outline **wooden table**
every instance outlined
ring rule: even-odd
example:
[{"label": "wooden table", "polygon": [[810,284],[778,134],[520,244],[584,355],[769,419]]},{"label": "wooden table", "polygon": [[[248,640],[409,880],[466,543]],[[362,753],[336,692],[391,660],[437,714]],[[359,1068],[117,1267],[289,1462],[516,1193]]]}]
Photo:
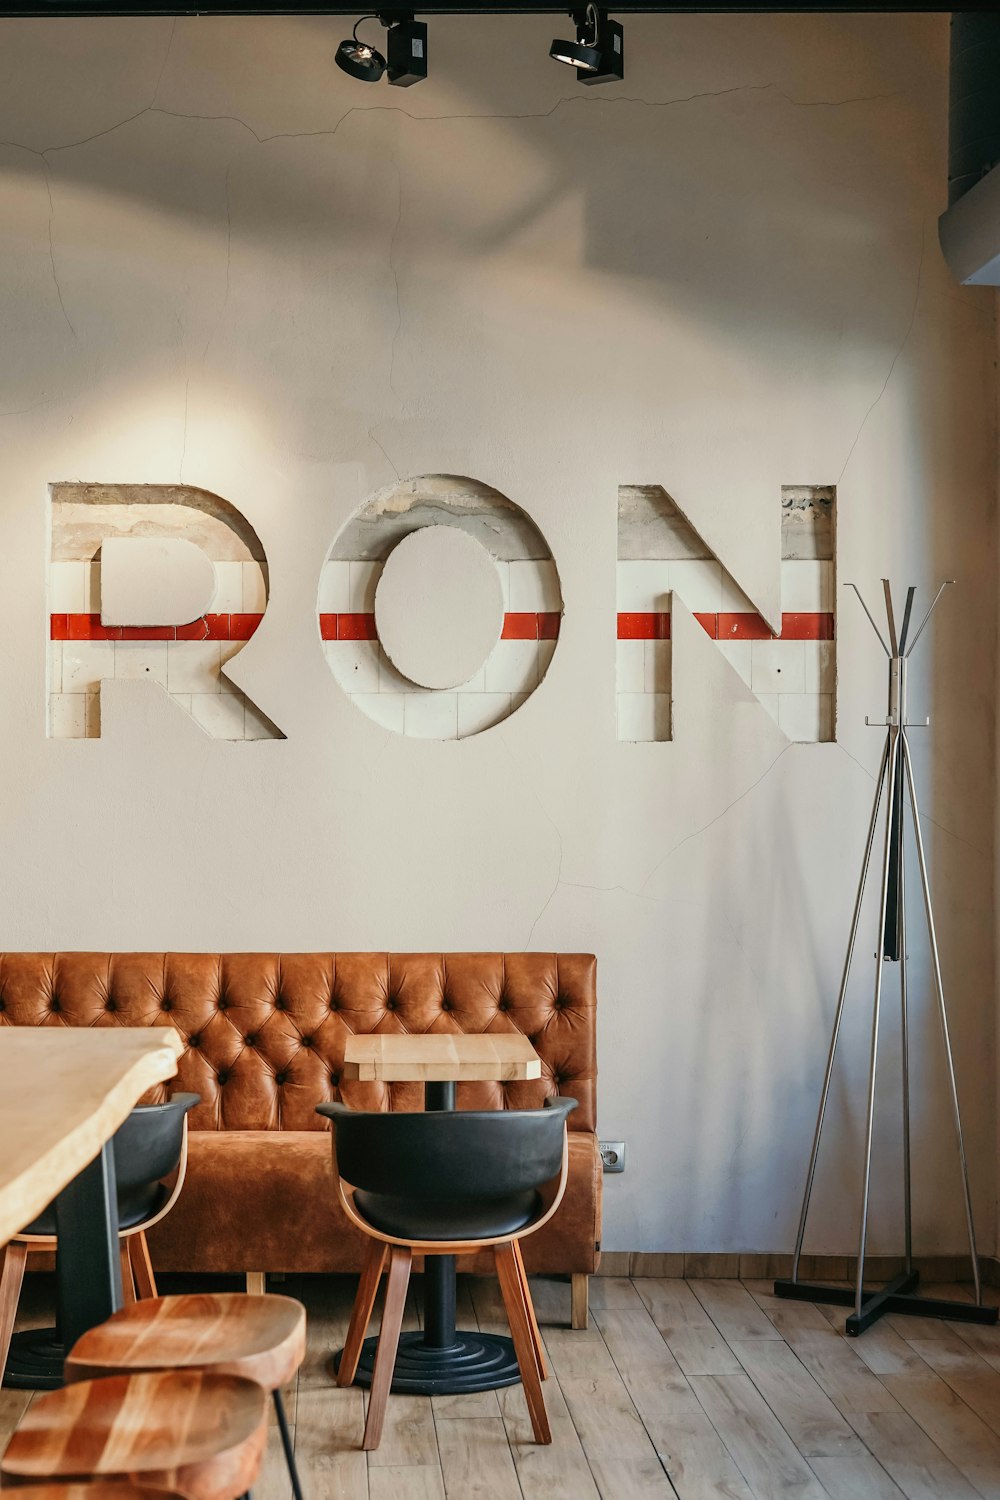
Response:
[{"label": "wooden table", "polygon": [[56,1198],[59,1247],[57,1262],[62,1333],[68,1349],[85,1330],[105,1320],[122,1302],[118,1240],[116,1186],[111,1138],[146,1089],[175,1075],[184,1043],[174,1028],[2,1027],[0,1037],[0,1244],[4,1244],[34,1219]]},{"label": "wooden table", "polygon": [[[426,1110],[454,1110],[456,1082],[515,1081],[541,1078],[541,1059],[522,1033],[472,1034],[452,1033],[356,1035],[346,1041],[343,1079],[380,1082],[423,1081]],[[512,1341],[503,1336],[456,1329],[456,1273],[454,1256],[427,1256],[424,1269],[424,1329],[420,1332],[401,1335],[392,1384],[393,1391],[427,1395],[475,1392],[518,1383],[520,1376]],[[356,1378],[361,1385],[370,1385],[378,1339],[365,1340]]]}]

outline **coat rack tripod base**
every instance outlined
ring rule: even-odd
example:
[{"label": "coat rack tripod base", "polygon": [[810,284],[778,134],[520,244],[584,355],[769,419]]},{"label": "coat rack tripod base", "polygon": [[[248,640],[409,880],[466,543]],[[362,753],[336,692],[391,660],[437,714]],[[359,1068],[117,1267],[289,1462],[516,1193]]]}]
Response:
[{"label": "coat rack tripod base", "polygon": [[[863,1289],[860,1314],[856,1309],[846,1318],[845,1329],[849,1336],[858,1336],[887,1313],[894,1313],[984,1324],[996,1323],[1000,1308],[947,1299],[931,1298],[915,1295],[920,1273],[915,1269],[900,1273],[880,1289]],[[852,1307],[856,1305],[856,1289],[781,1278],[773,1283],[776,1297],[792,1300],[828,1303]]]},{"label": "coat rack tripod base", "polygon": [[[838,999],[812,1147],[790,1278],[776,1279],[773,1292],[781,1299],[825,1302],[854,1308],[844,1325],[847,1335],[858,1336],[887,1313],[995,1325],[1000,1308],[983,1305],[966,1155],[913,767],[907,732],[917,722],[907,719],[907,662],[947,584],[942,584],[909,644],[908,639],[915,588],[909,588],[898,638],[889,581],[883,579],[888,637],[884,637],[856,586],[855,591],[889,661],[888,708],[886,719],[873,722],[887,730]],[[919,1274],[913,1264],[912,1245],[909,1062],[904,838],[906,802],[917,859],[962,1179],[966,1225],[975,1296],[974,1303],[918,1296]],[[799,1267],[866,883],[869,874],[883,796],[886,802],[868,1087],[860,1231],[854,1288],[801,1281]],[[869,1213],[880,1017],[885,964],[898,964],[899,980],[902,1074],[902,1111],[905,1269],[878,1290],[864,1287]]]}]

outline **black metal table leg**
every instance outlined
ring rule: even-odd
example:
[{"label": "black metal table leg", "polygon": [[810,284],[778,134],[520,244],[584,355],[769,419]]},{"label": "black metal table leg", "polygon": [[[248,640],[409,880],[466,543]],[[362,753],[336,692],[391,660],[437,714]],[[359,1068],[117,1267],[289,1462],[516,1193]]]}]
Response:
[{"label": "black metal table leg", "polygon": [[111,1316],[123,1303],[117,1224],[117,1196],[113,1146],[109,1140],[92,1163],[67,1186],[56,1200],[59,1325],[67,1350],[73,1347],[80,1336]]},{"label": "black metal table leg", "polygon": [[[391,1389],[401,1393],[425,1395],[463,1393],[494,1389],[519,1383],[520,1375],[511,1338],[456,1329],[456,1265],[454,1256],[425,1257],[424,1278],[424,1330],[401,1335]],[[425,1110],[455,1110],[455,1082],[425,1083]],[[369,1337],[363,1344],[355,1383],[368,1386],[371,1382],[378,1339]]]},{"label": "black metal table leg", "polygon": [[63,1385],[62,1366],[66,1353],[83,1333],[100,1323],[123,1305],[117,1227],[117,1199],[113,1148],[109,1141],[90,1165],[71,1182],[56,1199],[57,1243],[57,1327],[26,1330],[14,1335],[3,1382],[8,1388],[51,1390]]}]

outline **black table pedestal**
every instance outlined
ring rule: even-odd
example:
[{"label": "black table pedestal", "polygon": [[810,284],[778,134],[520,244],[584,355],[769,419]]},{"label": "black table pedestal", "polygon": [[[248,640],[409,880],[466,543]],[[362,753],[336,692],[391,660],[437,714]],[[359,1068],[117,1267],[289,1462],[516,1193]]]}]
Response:
[{"label": "black table pedestal", "polygon": [[[399,1393],[429,1395],[468,1393],[514,1385],[521,1380],[511,1338],[503,1336],[456,1330],[456,1273],[455,1256],[425,1257],[424,1286],[424,1328],[421,1332],[401,1334],[391,1389]],[[455,1083],[425,1083],[425,1110],[455,1110]],[[355,1383],[364,1386],[371,1384],[378,1338],[367,1338],[363,1344]],[[334,1362],[339,1363],[340,1351]]]},{"label": "black table pedestal", "polygon": [[7,1388],[53,1390],[63,1385],[62,1367],[65,1353],[83,1333],[103,1322],[123,1304],[117,1228],[117,1199],[113,1147],[108,1141],[91,1164],[82,1170],[56,1199],[58,1327],[15,1332],[2,1382]]}]

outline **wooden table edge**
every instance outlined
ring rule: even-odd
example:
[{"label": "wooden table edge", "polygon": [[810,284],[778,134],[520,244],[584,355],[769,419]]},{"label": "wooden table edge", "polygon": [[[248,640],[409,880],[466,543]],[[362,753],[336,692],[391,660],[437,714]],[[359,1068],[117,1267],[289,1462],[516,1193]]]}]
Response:
[{"label": "wooden table edge", "polygon": [[[176,1076],[178,1060],[185,1047],[178,1032],[172,1028],[142,1028],[162,1032],[162,1039],[148,1051],[138,1055],[94,1111],[76,1124],[14,1177],[0,1185],[0,1246],[5,1244],[43,1211],[57,1194],[90,1163],[127,1117],[143,1093],[155,1084]],[[0,1031],[0,1049],[4,1035]]]}]

